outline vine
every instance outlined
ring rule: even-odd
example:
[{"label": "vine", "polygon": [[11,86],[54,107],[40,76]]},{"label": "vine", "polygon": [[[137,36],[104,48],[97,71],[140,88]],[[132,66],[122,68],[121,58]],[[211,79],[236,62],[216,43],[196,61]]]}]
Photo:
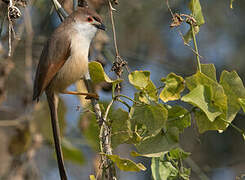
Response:
[{"label": "vine", "polygon": [[[173,21],[170,27],[179,27],[184,21],[190,25],[190,29],[185,36],[179,31],[184,40],[184,44],[191,48],[196,57],[197,71],[194,75],[184,78],[173,73],[161,79],[161,83],[165,84],[158,89],[151,80],[149,71],[133,71],[128,76],[129,83],[137,90],[133,98],[123,94],[114,95],[114,89],[121,81],[121,79],[111,80],[105,73],[101,65],[95,62],[89,63],[89,69],[92,81],[95,83],[105,81],[113,84],[112,99],[106,110],[105,120],[113,103],[117,102],[121,103],[127,107],[128,112],[120,108],[111,112],[110,121],[106,121],[111,129],[111,135],[112,148],[116,148],[118,145],[123,143],[132,144],[136,147],[137,152],[130,152],[133,157],[141,156],[153,158],[151,168],[153,179],[167,179],[172,178],[189,179],[191,170],[183,166],[183,161],[185,161],[195,170],[201,171],[195,163],[187,156],[191,155],[180,148],[179,141],[179,136],[184,130],[191,125],[191,113],[193,115],[200,133],[212,130],[223,132],[229,125],[238,131],[244,138],[244,131],[232,124],[235,116],[242,107],[244,107],[245,89],[241,80],[236,72],[223,71],[218,83],[216,76],[216,70],[213,64],[201,64],[197,44],[196,35],[199,31],[201,25],[205,23],[199,0],[190,0],[189,6],[192,13],[190,15],[186,14],[174,14],[166,1],[166,3],[171,13]],[[117,155],[107,155],[117,166],[120,170],[129,171],[139,171],[147,169],[141,163],[137,164],[128,159],[124,159]],[[180,105],[171,106],[167,102],[179,100],[193,106],[189,111]],[[116,57],[119,57],[118,53],[114,23],[112,12],[113,9],[109,1],[113,30],[114,44],[116,51]],[[130,105],[118,97],[126,98],[134,104]],[[209,179],[203,172],[198,176],[202,179]],[[188,44],[193,39],[194,49]],[[188,93],[183,95],[184,89],[188,89]],[[157,91],[162,88],[160,93]]]}]

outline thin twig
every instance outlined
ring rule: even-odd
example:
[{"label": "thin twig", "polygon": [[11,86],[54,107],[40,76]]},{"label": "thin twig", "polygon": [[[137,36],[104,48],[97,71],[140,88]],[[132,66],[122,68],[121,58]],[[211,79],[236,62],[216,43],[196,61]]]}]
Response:
[{"label": "thin twig", "polygon": [[114,45],[115,49],[116,57],[120,57],[117,44],[117,40],[115,28],[114,18],[113,14],[113,10],[115,10],[112,6],[111,2],[109,1],[111,0],[108,0],[109,5],[109,9],[111,21],[113,34]]},{"label": "thin twig", "polygon": [[191,47],[190,44],[186,43],[184,39],[184,37],[181,31],[179,29],[178,31],[183,41],[185,46],[189,47],[192,52],[197,56],[198,56],[203,59],[205,58],[202,56]]},{"label": "thin twig", "polygon": [[8,46],[9,44],[8,53],[9,58],[11,55],[11,51],[12,45],[11,43],[12,39],[11,41],[12,38],[11,37],[12,23],[11,19],[9,15],[8,13],[8,38],[9,36],[8,41]]},{"label": "thin twig", "polygon": [[[114,20],[113,11],[115,11],[115,8],[113,8],[110,0],[108,0],[109,8],[110,17],[112,26],[113,38],[114,45],[116,57],[112,67],[112,71],[113,71],[118,75],[116,76],[120,77],[123,71],[122,69],[125,65],[126,67],[126,69],[129,74],[130,72],[128,65],[127,67],[127,62],[121,58],[120,54],[119,53],[117,42],[116,32],[115,28],[115,24]],[[119,88],[119,83],[118,85],[118,90]]]},{"label": "thin twig", "polygon": [[117,98],[117,101],[125,105],[128,109],[129,111],[131,108],[131,106],[129,105],[124,101],[119,98]]},{"label": "thin twig", "polygon": [[[195,48],[197,49],[195,51],[189,44],[185,42],[184,37],[180,29],[179,28],[178,26],[177,29],[178,27],[178,32],[181,37],[183,41],[185,46],[186,46],[190,49],[191,49],[192,52],[196,55],[198,60],[196,61],[198,61],[197,65],[198,63],[198,68],[200,67],[199,64],[200,66],[200,61],[199,57],[203,59],[204,58],[200,55],[199,55],[197,47],[197,45],[195,45],[196,44],[196,40],[195,42],[193,37],[194,44]],[[166,3],[167,7],[171,14],[172,18],[174,18],[174,14],[171,8],[170,7],[168,0],[166,0]],[[181,14],[181,16],[183,16],[190,17],[190,16],[185,14]],[[194,28],[190,27],[192,28],[192,32],[194,32]]]},{"label": "thin twig", "polygon": [[131,98],[122,94],[119,94],[115,96],[115,98],[120,97],[126,98],[127,99],[131,101],[135,104],[139,104],[140,103]]},{"label": "thin twig", "polygon": [[198,107],[193,107],[191,110],[183,114],[178,116],[178,117],[171,118],[166,121],[169,122],[177,120],[180,120],[178,119],[183,118],[188,115],[195,111],[197,108]]},{"label": "thin twig", "polygon": [[[194,26],[192,23],[191,26],[192,36],[193,40],[196,54],[200,54],[198,52],[198,50],[195,34]],[[196,55],[197,65],[198,70],[197,68],[197,70],[201,72],[201,65],[200,60],[198,55]]]},{"label": "thin twig", "polygon": [[109,111],[111,107],[114,102],[114,100],[113,98],[107,107],[103,120],[104,118],[104,121],[107,121],[107,116],[108,118]]}]

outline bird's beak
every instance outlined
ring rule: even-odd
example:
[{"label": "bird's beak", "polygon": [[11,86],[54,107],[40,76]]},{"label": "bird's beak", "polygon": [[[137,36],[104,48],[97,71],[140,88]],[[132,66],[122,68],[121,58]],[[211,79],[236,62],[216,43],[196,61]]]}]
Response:
[{"label": "bird's beak", "polygon": [[95,27],[98,27],[96,28],[100,29],[105,31],[106,29],[105,25],[103,23],[99,23],[99,22],[95,24],[94,23]]}]

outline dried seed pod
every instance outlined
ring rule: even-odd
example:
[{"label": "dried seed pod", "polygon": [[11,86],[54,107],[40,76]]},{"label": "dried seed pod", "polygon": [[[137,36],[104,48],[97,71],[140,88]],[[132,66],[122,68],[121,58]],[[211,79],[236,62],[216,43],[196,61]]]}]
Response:
[{"label": "dried seed pod", "polygon": [[19,9],[15,6],[10,6],[8,9],[9,16],[11,20],[19,18],[21,15],[21,13]]}]

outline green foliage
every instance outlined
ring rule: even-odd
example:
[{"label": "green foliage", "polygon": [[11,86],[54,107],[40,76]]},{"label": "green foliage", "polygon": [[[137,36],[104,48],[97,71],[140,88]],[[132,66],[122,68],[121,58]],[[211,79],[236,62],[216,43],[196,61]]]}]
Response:
[{"label": "green foliage", "polygon": [[143,138],[154,135],[160,132],[162,130],[161,129],[165,128],[165,124],[167,119],[167,112],[166,108],[161,105],[157,104],[147,105],[149,104],[136,104],[131,107],[130,116],[131,114],[131,129],[132,131],[137,133],[138,134]]},{"label": "green foliage", "polygon": [[93,82],[94,83],[96,84],[101,82],[105,82],[110,83],[117,84],[123,81],[120,79],[114,80],[114,81],[109,78],[104,71],[104,70],[101,64],[97,62],[94,61],[89,63],[89,70],[91,78]]},{"label": "green foliage", "polygon": [[165,78],[162,78],[161,81],[165,83],[165,87],[164,88],[160,94],[160,99],[164,102],[172,101],[174,100],[178,100],[180,98],[180,94],[184,89],[184,79],[180,76],[175,75],[177,74],[171,73]]},{"label": "green foliage", "polygon": [[94,113],[90,112],[86,112],[85,114],[84,112],[80,118],[80,124],[82,124],[82,120],[84,122],[85,120],[87,126],[83,128],[84,127],[81,127],[83,134],[87,141],[88,145],[94,149],[95,151],[99,152],[99,127]]},{"label": "green foliage", "polygon": [[[131,152],[131,155],[135,157],[139,156],[152,157],[152,164],[151,168],[154,179],[189,179],[190,174],[190,170],[182,166],[182,160],[191,154],[186,152],[179,148],[179,134],[184,132],[185,128],[191,127],[191,113],[194,112],[194,117],[200,133],[210,130],[216,130],[221,131],[225,130],[235,117],[240,108],[245,106],[245,90],[242,81],[236,72],[231,72],[223,71],[219,83],[216,77],[216,70],[213,64],[201,64],[200,71],[191,76],[184,79],[171,72],[166,78],[160,79],[165,84],[164,88],[158,96],[158,90],[150,78],[150,72],[146,71],[135,71],[129,74],[129,82],[135,87],[136,91],[134,98],[119,94],[118,96],[112,95],[112,98],[116,97],[114,101],[119,97],[127,98],[133,102],[132,106],[127,105],[128,111],[120,109],[112,110],[109,116],[112,133],[112,147],[114,148],[123,143],[133,144],[136,148],[138,152]],[[130,160],[121,158],[116,155],[107,155],[121,170],[130,171],[136,171],[145,170],[141,164],[136,164]],[[179,105],[172,106],[160,103],[160,99],[165,103],[176,100],[180,100],[193,106],[190,111]],[[91,77],[95,77],[100,70],[95,69],[101,67],[96,64],[93,71],[90,71]],[[185,83],[189,92],[182,97],[181,94],[185,88]],[[103,70],[99,76],[107,77]],[[127,103],[120,99],[118,102]],[[101,78],[105,81],[107,78]],[[99,82],[97,79],[95,82]]]},{"label": "green foliage", "polygon": [[245,111],[245,99],[241,98],[238,99],[241,106],[243,110],[244,113]]},{"label": "green foliage", "polygon": [[125,111],[121,109],[117,109],[117,110],[113,112],[110,119],[111,119],[112,123],[111,130],[112,128],[112,147],[114,148],[121,144],[125,143],[131,136],[132,133],[130,129],[130,123],[129,116],[128,112]]},{"label": "green foliage", "polygon": [[213,122],[217,116],[218,117],[221,113],[218,107],[214,105],[212,100],[213,94],[213,93],[210,87],[209,86],[197,85],[191,92],[180,99],[185,102],[187,102],[201,109],[207,116],[209,120]]},{"label": "green foliage", "polygon": [[240,109],[241,108],[239,100],[239,98],[245,98],[245,89],[242,81],[238,75],[235,71],[230,72],[226,71],[223,71],[220,78],[220,83],[223,87],[226,95],[227,97],[227,110],[225,119],[230,122],[234,119],[237,113]]},{"label": "green foliage", "polygon": [[223,121],[219,118],[216,119],[212,122],[209,120],[203,111],[195,111],[194,114],[195,120],[197,124],[199,132],[202,133],[206,132],[204,131],[213,130],[223,130],[227,127],[225,122]]},{"label": "green foliage", "polygon": [[152,101],[157,102],[158,100],[157,92],[158,94],[158,92],[156,87],[152,81],[150,79],[146,87],[142,90],[139,90],[141,91],[135,93],[135,100],[139,101],[143,103],[150,104],[151,102]]},{"label": "green foliage", "polygon": [[174,149],[169,152],[169,156],[170,158],[175,160],[187,158],[191,153],[186,152],[184,151],[180,148],[175,148],[177,149]]},{"label": "green foliage", "polygon": [[130,73],[128,77],[130,83],[138,90],[139,90],[135,95],[135,100],[145,103],[150,104],[151,101],[158,101],[157,93],[157,89],[153,82],[150,79],[150,72],[148,71],[135,71],[131,73]]},{"label": "green foliage", "polygon": [[135,172],[144,171],[146,170],[145,166],[143,164],[139,163],[136,164],[136,163],[129,159],[122,158],[117,155],[105,155],[114,162],[120,170],[127,171],[131,171]]},{"label": "green foliage", "polygon": [[152,158],[152,162],[151,166],[152,174],[154,180],[165,180],[169,179],[174,178],[178,175],[178,171],[170,162],[166,161],[160,160],[160,158]]},{"label": "green foliage", "polygon": [[128,77],[130,83],[136,88],[140,90],[142,90],[149,84],[150,78],[150,72],[148,71],[135,71],[131,73],[130,73]]},{"label": "green foliage", "polygon": [[190,0],[189,5],[189,9],[191,10],[192,14],[195,19],[198,26],[200,26],[205,23],[204,17],[203,17],[201,5],[199,1],[200,0]]},{"label": "green foliage", "polygon": [[186,158],[191,154],[186,152],[179,148],[177,148],[165,153],[165,154],[160,157],[156,157],[152,158],[152,162],[151,166],[152,174],[154,180],[160,180],[179,179],[183,179],[188,180],[190,175],[190,169],[188,169],[182,166],[182,160]]},{"label": "green foliage", "polygon": [[177,127],[181,133],[182,132],[183,132],[185,128],[189,127],[191,124],[191,116],[188,110],[180,106],[176,106],[178,105],[171,107],[168,108],[168,115],[167,126],[168,128],[173,127]]},{"label": "green foliage", "polygon": [[81,151],[72,145],[67,139],[63,138],[62,141],[62,145],[63,155],[65,160],[68,160],[74,163],[82,165],[84,162],[84,156]]},{"label": "green foliage", "polygon": [[178,140],[179,132],[177,128],[172,128],[166,132],[159,132],[157,135],[146,138],[145,139],[140,141],[139,143],[135,144],[136,148],[137,149],[139,153],[150,156],[155,156],[161,152],[168,151],[178,146]]}]

